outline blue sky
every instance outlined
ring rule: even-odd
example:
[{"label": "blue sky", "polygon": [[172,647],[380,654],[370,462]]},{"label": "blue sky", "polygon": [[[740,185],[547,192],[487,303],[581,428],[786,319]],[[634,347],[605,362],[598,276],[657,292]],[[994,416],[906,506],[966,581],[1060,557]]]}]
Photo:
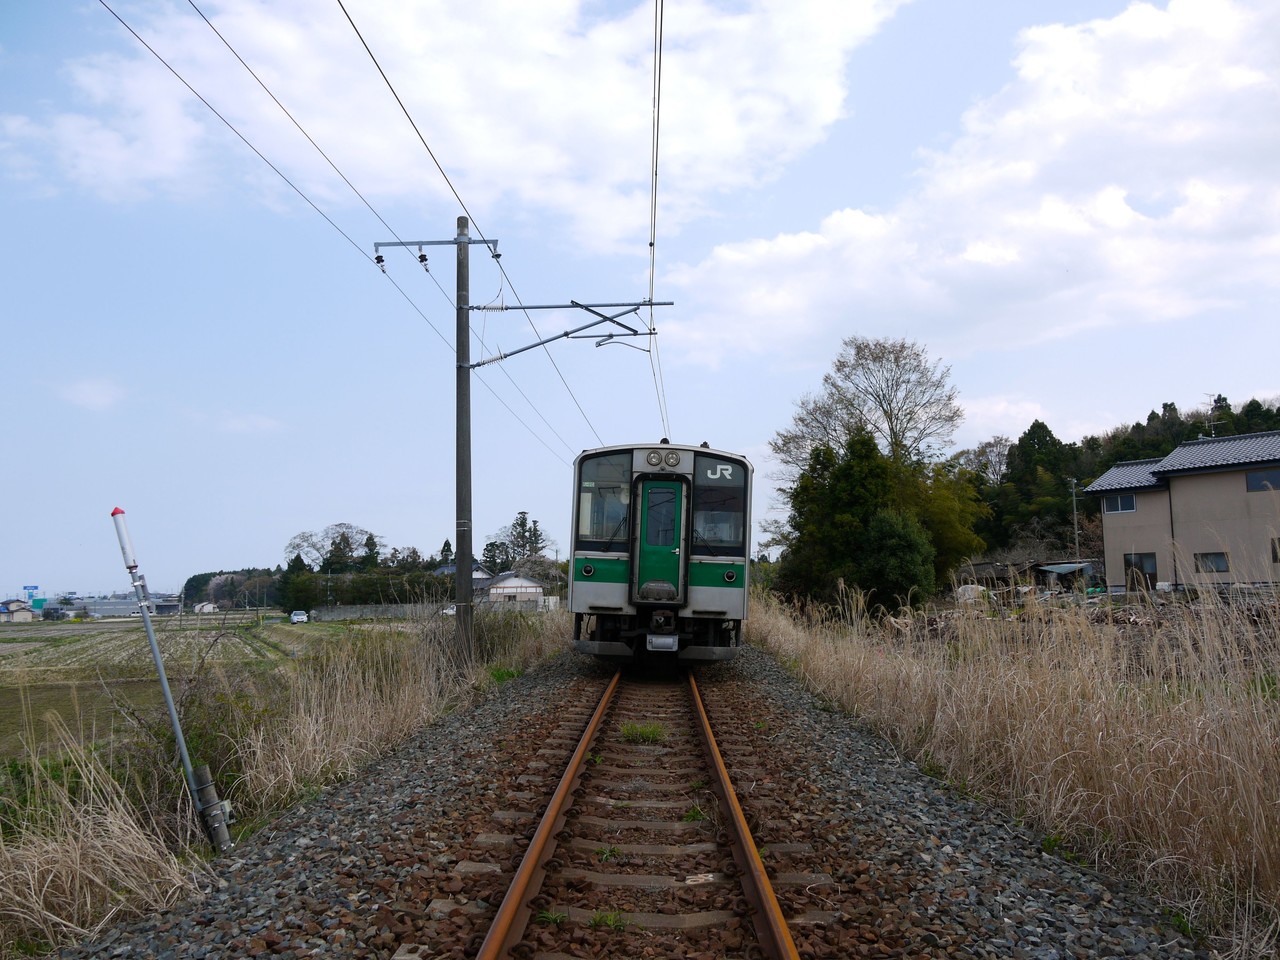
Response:
[{"label": "blue sky", "polygon": [[[522,509],[567,547],[571,460],[581,448],[661,437],[747,453],[757,464],[757,515],[772,505],[768,441],[821,379],[845,336],[909,336],[948,366],[966,412],[956,448],[1023,431],[1039,417],[1066,441],[1140,419],[1165,400],[1190,410],[1220,392],[1237,402],[1280,397],[1274,306],[1280,269],[1280,13],[1266,0],[1137,3],[920,0],[672,0],[666,4],[655,289],[660,368],[636,349],[567,341],[484,368],[474,386],[474,506],[476,550]],[[335,230],[96,2],[0,5],[0,308],[6,345],[0,399],[8,428],[0,491],[8,508],[0,542],[0,594],[127,588],[109,513],[125,508],[142,569],[154,589],[178,589],[191,573],[281,563],[290,536],[345,521],[429,554],[454,535],[452,250],[429,250],[431,277],[408,255],[388,251],[388,280],[369,261],[375,241],[448,239],[462,210],[336,3],[209,1],[198,6],[393,230],[394,236],[337,176],[187,2],[112,2],[112,8],[342,230]],[[498,240],[509,282],[473,247],[472,303],[635,301],[647,297],[653,5],[597,0],[391,4],[349,0],[346,6],[483,234]],[[514,348],[584,321],[572,313],[509,313],[474,314],[472,357]]]}]

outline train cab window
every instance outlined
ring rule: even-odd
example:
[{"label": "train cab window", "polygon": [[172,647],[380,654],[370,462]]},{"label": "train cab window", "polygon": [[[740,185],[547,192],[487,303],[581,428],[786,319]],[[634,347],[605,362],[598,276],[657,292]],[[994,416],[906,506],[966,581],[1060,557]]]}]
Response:
[{"label": "train cab window", "polygon": [[693,532],[691,548],[695,554],[712,556],[745,553],[747,468],[743,463],[707,455],[698,455],[695,459],[692,498],[692,522]]},{"label": "train cab window", "polygon": [[621,452],[593,457],[582,460],[579,471],[578,510],[576,537],[577,549],[626,552],[629,547],[629,533],[628,524],[631,474],[631,452]]}]

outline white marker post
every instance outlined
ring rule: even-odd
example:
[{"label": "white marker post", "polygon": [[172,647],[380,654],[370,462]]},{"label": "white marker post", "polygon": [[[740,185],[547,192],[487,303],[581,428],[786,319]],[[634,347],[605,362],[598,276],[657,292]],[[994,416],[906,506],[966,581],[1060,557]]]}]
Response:
[{"label": "white marker post", "polygon": [[201,766],[198,777],[192,766],[151,620],[151,603],[144,576],[138,572],[138,563],[125,521],[125,511],[117,506],[111,513],[126,568],[131,576],[148,640],[178,748],[188,788],[197,813],[208,835],[220,853],[228,851],[234,846],[227,829],[228,805],[219,801],[207,766]]}]

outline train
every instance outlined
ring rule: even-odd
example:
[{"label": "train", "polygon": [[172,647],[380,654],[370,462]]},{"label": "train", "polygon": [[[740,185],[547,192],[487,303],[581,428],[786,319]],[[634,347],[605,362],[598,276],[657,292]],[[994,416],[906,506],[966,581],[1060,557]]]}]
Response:
[{"label": "train", "polygon": [[672,444],[665,438],[655,444],[614,445],[583,451],[574,461],[574,489],[568,602],[573,618],[574,649],[614,663],[667,661],[692,663],[729,660],[739,652],[749,596],[752,464],[743,456],[708,447]]}]

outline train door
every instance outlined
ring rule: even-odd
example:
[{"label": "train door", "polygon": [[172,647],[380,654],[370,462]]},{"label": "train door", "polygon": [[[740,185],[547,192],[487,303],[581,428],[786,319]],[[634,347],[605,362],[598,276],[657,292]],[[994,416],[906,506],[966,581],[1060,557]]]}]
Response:
[{"label": "train door", "polygon": [[644,479],[639,484],[639,528],[636,540],[636,558],[633,602],[684,602],[684,580],[681,575],[685,543],[683,516],[685,495],[683,482],[661,479]]}]

